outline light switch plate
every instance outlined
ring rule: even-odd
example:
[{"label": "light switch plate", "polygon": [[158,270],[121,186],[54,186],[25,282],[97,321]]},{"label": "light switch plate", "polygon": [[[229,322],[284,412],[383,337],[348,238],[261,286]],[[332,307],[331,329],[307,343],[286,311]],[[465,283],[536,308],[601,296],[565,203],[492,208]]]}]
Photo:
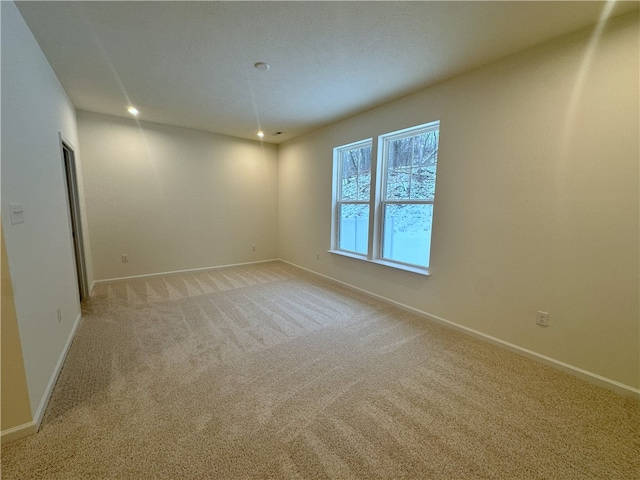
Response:
[{"label": "light switch plate", "polygon": [[18,203],[10,203],[10,214],[11,224],[13,225],[17,224],[24,223],[24,212],[22,204]]}]

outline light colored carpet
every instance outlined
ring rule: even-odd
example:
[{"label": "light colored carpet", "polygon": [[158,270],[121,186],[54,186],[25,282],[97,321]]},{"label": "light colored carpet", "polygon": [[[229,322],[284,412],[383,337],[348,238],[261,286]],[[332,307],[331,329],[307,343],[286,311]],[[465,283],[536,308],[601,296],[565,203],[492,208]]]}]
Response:
[{"label": "light colored carpet", "polygon": [[621,397],[527,359],[435,324],[425,319],[278,262],[273,262],[99,285],[86,310],[38,434],[2,447],[2,478],[244,479],[273,478],[326,479],[374,478],[457,479],[640,479],[640,402]]}]

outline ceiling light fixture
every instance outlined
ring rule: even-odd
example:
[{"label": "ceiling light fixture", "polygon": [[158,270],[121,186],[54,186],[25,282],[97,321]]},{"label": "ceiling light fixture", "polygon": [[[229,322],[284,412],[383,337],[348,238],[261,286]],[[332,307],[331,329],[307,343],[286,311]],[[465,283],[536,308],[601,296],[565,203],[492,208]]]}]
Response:
[{"label": "ceiling light fixture", "polygon": [[129,106],[127,109],[130,114],[134,116],[138,116],[139,113],[138,109],[133,106]]},{"label": "ceiling light fixture", "polygon": [[270,66],[270,65],[264,62],[258,62],[254,64],[254,66],[257,70],[264,71],[269,70]]},{"label": "ceiling light fixture", "polygon": [[257,136],[261,138],[264,137],[264,133],[261,131],[260,130],[257,134]]}]

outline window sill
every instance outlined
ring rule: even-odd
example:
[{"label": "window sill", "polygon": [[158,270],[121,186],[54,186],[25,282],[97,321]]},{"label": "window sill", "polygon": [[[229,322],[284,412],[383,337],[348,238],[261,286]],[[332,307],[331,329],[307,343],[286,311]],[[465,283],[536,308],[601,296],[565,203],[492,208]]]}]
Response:
[{"label": "window sill", "polygon": [[354,253],[338,250],[328,250],[328,253],[334,254],[351,258],[367,262],[385,266],[413,273],[424,276],[430,276],[430,273],[428,269],[411,266],[379,259],[369,259],[365,256]]}]

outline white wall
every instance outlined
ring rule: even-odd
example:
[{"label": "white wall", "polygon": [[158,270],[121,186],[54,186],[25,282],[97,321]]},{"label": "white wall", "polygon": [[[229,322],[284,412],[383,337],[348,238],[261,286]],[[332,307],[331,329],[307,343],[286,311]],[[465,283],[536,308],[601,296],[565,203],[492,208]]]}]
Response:
[{"label": "white wall", "polygon": [[[592,49],[589,32],[566,37],[442,83],[389,104],[280,145],[279,183],[280,255],[285,260],[501,340],[631,387],[640,388],[639,257],[639,60],[638,12],[616,20]],[[327,253],[330,243],[332,147],[437,119],[441,121],[439,157],[430,278]],[[551,324],[547,329],[535,325],[536,310],[549,311]]]},{"label": "white wall", "polygon": [[[31,408],[36,422],[40,420],[73,331],[80,314],[62,157],[59,137],[60,133],[77,148],[78,144],[75,110],[13,2],[2,1],[1,5],[2,27],[2,69],[1,88],[2,220],[6,243],[10,273],[13,285],[18,327],[21,340]],[[9,203],[22,203],[24,210],[24,224],[11,225]],[[58,323],[57,308],[62,308],[62,320]]]},{"label": "white wall", "polygon": [[[13,439],[33,433],[35,426],[29,400],[28,390],[16,314],[14,296],[10,277],[3,231],[2,236],[1,278],[2,286],[1,291],[0,362],[0,407],[1,415],[0,419],[1,439],[3,444]],[[18,431],[19,435],[11,435],[12,431]]]},{"label": "white wall", "polygon": [[[277,146],[199,131],[130,120],[80,111],[78,115],[79,132],[83,150],[83,169],[86,188],[86,197],[95,279],[105,279],[273,259],[278,257],[277,198]],[[128,254],[128,263],[121,263],[122,254]]]}]

